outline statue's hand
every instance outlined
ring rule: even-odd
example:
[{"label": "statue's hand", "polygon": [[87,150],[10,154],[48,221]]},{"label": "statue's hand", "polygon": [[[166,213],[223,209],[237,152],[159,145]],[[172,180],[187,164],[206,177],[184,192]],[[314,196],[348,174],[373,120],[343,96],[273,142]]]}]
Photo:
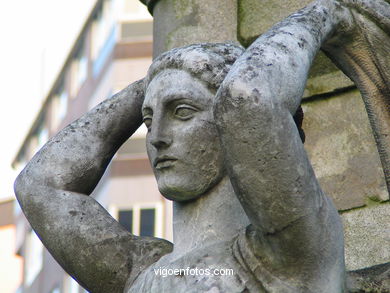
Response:
[{"label": "statue's hand", "polygon": [[[390,49],[390,0],[333,0],[328,2],[335,7],[334,11],[339,19],[339,22],[330,38],[321,46],[325,52],[338,66],[342,71],[352,79],[363,92],[367,91],[368,81],[370,78],[373,86],[379,88],[379,84],[388,85],[390,78],[390,60],[388,56]],[[376,80],[379,75],[379,80]]]},{"label": "statue's hand", "polygon": [[340,35],[340,29],[351,34],[356,34],[358,30],[361,32],[366,31],[369,33],[373,32],[374,27],[383,31],[384,34],[389,35],[390,33],[390,0],[331,0],[333,1],[319,0],[327,2],[330,5],[334,5],[335,9],[334,8],[335,15],[339,17],[340,23],[337,34]]}]

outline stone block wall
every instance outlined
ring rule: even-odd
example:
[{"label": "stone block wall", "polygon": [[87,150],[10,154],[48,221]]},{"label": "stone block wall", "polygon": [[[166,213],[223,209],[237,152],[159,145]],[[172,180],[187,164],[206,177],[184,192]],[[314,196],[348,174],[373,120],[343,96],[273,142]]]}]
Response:
[{"label": "stone block wall", "polygon": [[237,0],[214,1],[206,0],[159,0],[154,6],[153,12],[154,20],[154,34],[153,32],[154,54],[155,57],[163,52],[173,48],[203,42],[224,42],[229,41],[237,43]]},{"label": "stone block wall", "polygon": [[389,196],[377,150],[362,100],[359,93],[356,89],[349,89],[336,93],[305,98],[302,105],[305,115],[303,126],[306,134],[305,148],[310,158],[317,177],[325,193],[332,198],[343,219],[345,235],[345,251],[347,270],[354,270],[383,263],[390,261],[390,228],[389,224],[390,214]]},{"label": "stone block wall", "polygon": [[345,92],[324,97],[319,96],[303,99],[303,108],[305,115],[303,127],[307,137],[305,145],[318,179],[325,192],[331,197],[340,211],[346,211],[351,209],[365,206],[369,202],[380,202],[388,200],[388,193],[376,146],[361,97],[357,90],[350,90]]}]

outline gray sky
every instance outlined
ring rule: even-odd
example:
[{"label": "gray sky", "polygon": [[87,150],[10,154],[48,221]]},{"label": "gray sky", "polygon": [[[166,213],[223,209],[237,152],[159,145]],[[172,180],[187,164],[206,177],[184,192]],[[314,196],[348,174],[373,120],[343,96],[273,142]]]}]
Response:
[{"label": "gray sky", "polygon": [[0,93],[2,103],[0,109],[0,130],[1,134],[0,153],[0,199],[13,196],[12,189],[13,180],[16,174],[11,171],[10,164],[21,142],[24,138],[41,105],[45,93],[51,84],[56,73],[60,68],[79,31],[88,13],[96,0],[14,0],[10,1],[0,0]]}]

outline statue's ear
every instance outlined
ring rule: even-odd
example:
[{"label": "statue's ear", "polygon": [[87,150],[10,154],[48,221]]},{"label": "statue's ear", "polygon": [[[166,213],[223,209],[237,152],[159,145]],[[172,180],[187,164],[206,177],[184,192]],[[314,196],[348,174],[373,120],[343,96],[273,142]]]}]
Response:
[{"label": "statue's ear", "polygon": [[334,36],[321,47],[327,55],[356,85],[362,95],[377,145],[389,192],[390,190],[390,72],[390,60],[389,56],[390,48],[390,3],[386,0],[359,0],[351,1],[343,0],[346,4],[352,16],[352,23],[346,26],[342,26],[337,29]]}]

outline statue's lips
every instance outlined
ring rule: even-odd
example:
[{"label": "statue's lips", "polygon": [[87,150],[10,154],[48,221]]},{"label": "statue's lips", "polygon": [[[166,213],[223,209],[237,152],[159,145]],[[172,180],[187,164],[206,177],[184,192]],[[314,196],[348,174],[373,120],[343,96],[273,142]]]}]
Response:
[{"label": "statue's lips", "polygon": [[154,160],[153,165],[156,169],[161,169],[171,167],[177,159],[173,157],[169,156],[160,156],[162,157],[158,157]]}]

